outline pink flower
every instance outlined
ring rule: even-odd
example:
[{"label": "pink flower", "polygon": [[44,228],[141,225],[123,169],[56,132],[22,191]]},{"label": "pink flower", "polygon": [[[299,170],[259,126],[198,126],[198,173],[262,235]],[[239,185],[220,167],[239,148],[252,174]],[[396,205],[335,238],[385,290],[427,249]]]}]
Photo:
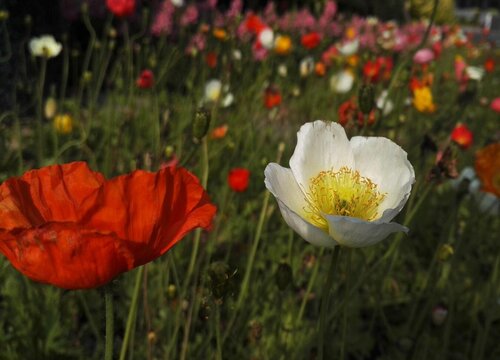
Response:
[{"label": "pink flower", "polygon": [[194,24],[197,20],[199,15],[197,7],[194,5],[189,5],[186,9],[182,15],[180,19],[180,25],[184,27],[187,26]]},{"label": "pink flower", "polygon": [[173,16],[175,11],[175,7],[170,0],[164,0],[160,7],[152,24],[151,29],[152,34],[158,36],[162,34],[169,34],[172,32],[173,24]]},{"label": "pink flower", "polygon": [[319,20],[319,24],[321,28],[326,30],[327,27],[329,23],[331,23],[336,14],[337,10],[337,6],[335,2],[330,0],[326,2],[323,12]]},{"label": "pink flower", "polygon": [[491,102],[490,106],[492,110],[498,113],[500,113],[500,97],[494,98]]},{"label": "pink flower", "polygon": [[413,58],[414,63],[422,65],[427,64],[434,60],[434,54],[432,50],[428,48],[422,48],[416,52]]},{"label": "pink flower", "polygon": [[225,15],[228,20],[231,20],[236,18],[241,14],[243,7],[243,1],[241,0],[232,0],[230,6]]}]

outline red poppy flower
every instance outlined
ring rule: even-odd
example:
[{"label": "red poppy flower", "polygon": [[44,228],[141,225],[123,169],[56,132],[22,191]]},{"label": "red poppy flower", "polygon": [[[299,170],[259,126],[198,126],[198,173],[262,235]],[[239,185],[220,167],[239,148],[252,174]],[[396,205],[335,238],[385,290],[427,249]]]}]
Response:
[{"label": "red poppy flower", "polygon": [[379,78],[380,74],[381,66],[380,62],[368,60],[364,65],[363,68],[363,74],[366,80],[372,82],[377,82]]},{"label": "red poppy flower", "polygon": [[254,14],[251,14],[247,17],[245,25],[248,31],[253,32],[251,33],[257,34],[259,33],[267,27],[264,22],[260,19],[260,17]]},{"label": "red poppy flower", "polygon": [[486,72],[490,73],[494,71],[495,67],[495,62],[493,58],[488,58],[485,60],[484,67],[486,71]]},{"label": "red poppy flower", "polygon": [[213,52],[208,52],[205,57],[205,60],[207,64],[210,68],[215,68],[217,65],[217,54]]},{"label": "red poppy flower", "polygon": [[234,168],[229,172],[228,177],[228,182],[229,186],[233,191],[238,192],[243,192],[247,190],[249,184],[250,170],[243,168]]},{"label": "red poppy flower", "polygon": [[466,149],[470,147],[472,145],[473,141],[473,134],[465,124],[458,123],[453,130],[451,134],[451,139],[461,147],[461,148]]},{"label": "red poppy flower", "polygon": [[33,280],[68,289],[92,288],[103,285],[122,273],[149,262],[164,254],[195,227],[210,228],[216,209],[194,175],[182,168],[168,167],[155,173],[140,170],[108,180],[100,173],[90,170],[84,161],[61,165],[55,165],[29,171],[22,176],[9,179],[0,186],[0,252],[4,254],[15,268]]},{"label": "red poppy flower", "polygon": [[266,108],[271,109],[275,107],[280,105],[282,101],[282,97],[279,91],[279,90],[273,88],[269,88],[265,90],[264,99],[264,104]]},{"label": "red poppy flower", "polygon": [[311,33],[304,34],[301,38],[301,43],[303,47],[309,50],[313,49],[317,47],[321,41],[321,36],[319,33],[315,32],[309,32]]},{"label": "red poppy flower", "polygon": [[137,79],[136,82],[137,87],[138,87],[142,89],[148,89],[152,87],[154,83],[154,75],[152,71],[148,69],[144,70],[143,70]]},{"label": "red poppy flower", "polygon": [[127,17],[131,15],[135,12],[135,7],[136,5],[135,0],[106,0],[106,4],[108,8],[115,16],[122,17]]},{"label": "red poppy flower", "polygon": [[338,115],[339,119],[338,122],[344,127],[353,119],[357,111],[356,103],[352,100],[347,100],[340,105],[338,111]]}]

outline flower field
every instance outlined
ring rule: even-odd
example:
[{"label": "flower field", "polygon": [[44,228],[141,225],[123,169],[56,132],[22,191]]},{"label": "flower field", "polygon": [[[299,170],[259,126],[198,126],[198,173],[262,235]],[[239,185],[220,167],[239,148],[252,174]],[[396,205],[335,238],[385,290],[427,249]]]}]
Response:
[{"label": "flower field", "polygon": [[311,3],[311,7],[285,7],[269,2],[257,9],[239,0],[225,2],[168,0],[141,3],[134,0],[109,0],[59,8],[63,30],[52,34],[38,31],[36,13],[16,21],[16,15],[0,6],[0,70],[8,69],[1,91],[0,132],[0,359],[498,359],[500,354],[500,56],[487,27],[473,31],[440,16],[447,1],[430,1],[427,16],[396,22],[342,12],[333,0]]}]

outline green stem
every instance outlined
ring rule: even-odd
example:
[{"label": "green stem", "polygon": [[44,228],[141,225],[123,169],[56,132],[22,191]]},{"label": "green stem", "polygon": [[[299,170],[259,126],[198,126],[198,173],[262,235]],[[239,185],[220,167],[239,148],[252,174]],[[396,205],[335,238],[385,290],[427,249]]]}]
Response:
[{"label": "green stem", "polygon": [[42,57],[41,68],[38,86],[37,91],[37,110],[36,115],[37,121],[36,125],[37,133],[37,143],[36,141],[37,149],[37,161],[39,166],[42,166],[43,156],[43,137],[42,116],[43,96],[43,92],[45,80],[47,61],[47,57]]},{"label": "green stem", "polygon": [[[346,346],[347,332],[348,310],[348,303],[344,308],[343,313],[342,336],[340,356],[340,360],[346,359]],[[346,269],[345,290],[346,296],[349,292],[350,287],[350,283],[351,263],[352,253],[351,249],[346,249],[347,261]],[[347,296],[343,297],[346,298]]]},{"label": "green stem", "polygon": [[329,302],[329,298],[333,282],[334,273],[335,273],[340,253],[340,246],[336,246],[333,252],[329,269],[327,275],[326,281],[323,290],[321,298],[320,318],[318,340],[318,360],[324,360],[324,346],[325,330],[327,319],[328,306]]},{"label": "green stem", "polygon": [[216,303],[216,330],[215,328],[216,334],[216,338],[217,354],[216,358],[217,360],[221,360],[223,359],[222,354],[222,343],[220,327],[221,325],[220,316],[221,318],[220,311],[220,304]]},{"label": "green stem", "polygon": [[[317,276],[320,262],[318,261],[317,260],[314,266],[313,272],[309,280],[306,290],[303,297],[299,311],[296,322],[297,326],[300,325],[302,320],[306,305],[308,301],[309,295],[311,292]],[[318,257],[322,257],[325,248],[321,248],[321,250]]]},{"label": "green stem", "polygon": [[143,277],[144,269],[144,265],[138,269],[136,276],[136,280],[133,293],[132,300],[129,310],[124,337],[121,348],[120,353],[119,359],[124,360],[127,352],[128,345],[130,341],[132,333],[133,325],[135,321],[137,313],[138,304],[138,300]]},{"label": "green stem", "polygon": [[113,319],[114,321],[113,312],[113,295],[110,287],[106,286],[104,290],[105,294],[106,321],[105,346],[105,360],[113,360],[113,342],[114,338]]}]

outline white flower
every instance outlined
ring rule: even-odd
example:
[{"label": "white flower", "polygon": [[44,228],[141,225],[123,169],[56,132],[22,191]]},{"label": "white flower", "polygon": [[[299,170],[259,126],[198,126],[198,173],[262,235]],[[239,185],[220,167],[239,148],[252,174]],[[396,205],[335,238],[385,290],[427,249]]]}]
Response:
[{"label": "white flower", "polygon": [[408,231],[406,227],[390,221],[401,211],[408,198],[415,179],[414,171],[405,151],[389,139],[382,137],[367,137],[355,136],[349,141],[342,126],[320,120],[303,125],[297,135],[298,141],[294,152],[290,160],[290,170],[272,162],[265,168],[265,183],[267,188],[276,198],[285,222],[307,241],[315,245],[333,248],[337,245],[353,247],[363,247],[377,243],[393,232]]},{"label": "white flower", "polygon": [[347,70],[343,70],[333,75],[330,80],[330,86],[333,91],[339,93],[346,93],[350,91],[354,83],[354,77],[351,72]]},{"label": "white flower", "polygon": [[311,74],[314,70],[314,59],[311,57],[305,57],[300,63],[299,69],[301,77],[305,77]]},{"label": "white flower", "polygon": [[258,39],[260,43],[264,48],[269,50],[273,48],[274,46],[274,34],[271,28],[264,28],[258,35]]},{"label": "white flower", "polygon": [[485,71],[482,68],[473,66],[468,66],[465,68],[465,72],[468,78],[472,80],[477,80],[477,81],[481,80],[483,76]]},{"label": "white flower", "polygon": [[239,49],[235,49],[234,51],[233,49],[232,55],[234,60],[239,61],[242,59],[242,54],[240,50]]},{"label": "white flower", "polygon": [[288,73],[287,70],[287,66],[284,64],[280,64],[278,67],[278,74],[283,77],[286,77]]},{"label": "white flower", "polygon": [[345,56],[349,56],[354,54],[357,53],[359,46],[359,41],[360,40],[356,39],[355,40],[349,41],[337,46],[337,48],[341,54]]},{"label": "white flower", "polygon": [[222,84],[220,80],[215,79],[211,79],[205,84],[204,100],[210,102],[217,102],[219,99],[221,95],[222,89]]},{"label": "white flower", "polygon": [[378,109],[383,110],[382,112],[384,116],[386,116],[390,114],[394,108],[394,106],[393,101],[387,98],[388,94],[388,90],[383,90],[379,96],[376,101],[376,105]]},{"label": "white flower", "polygon": [[35,56],[50,58],[57,56],[62,50],[62,46],[59,42],[55,41],[54,37],[51,35],[43,35],[43,36],[32,38],[29,43],[29,48],[32,55]]},{"label": "white flower", "polygon": [[234,96],[233,94],[229,92],[224,97],[221,102],[221,107],[226,108],[230,106],[234,103]]},{"label": "white flower", "polygon": [[171,3],[176,7],[182,7],[184,4],[184,0],[171,0]]}]

